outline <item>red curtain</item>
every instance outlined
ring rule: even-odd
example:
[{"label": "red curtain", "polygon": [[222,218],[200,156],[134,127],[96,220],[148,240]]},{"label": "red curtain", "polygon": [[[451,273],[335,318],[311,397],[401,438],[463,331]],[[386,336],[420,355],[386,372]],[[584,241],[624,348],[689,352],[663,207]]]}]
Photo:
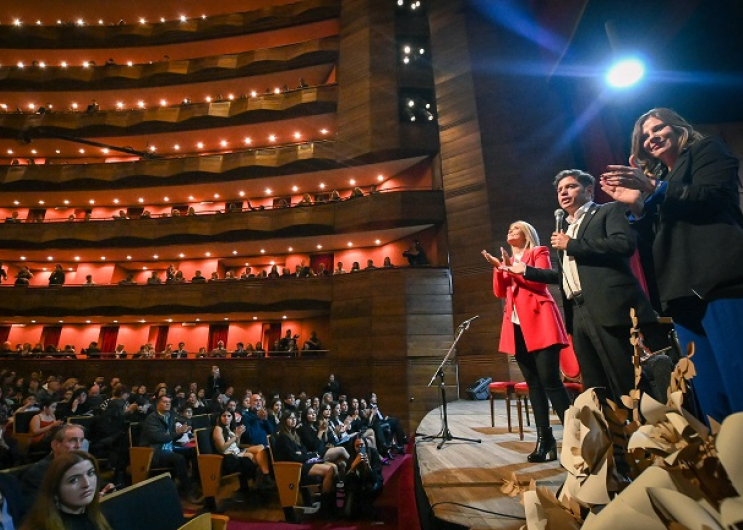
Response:
[{"label": "red curtain", "polygon": [[59,341],[61,336],[62,326],[44,326],[41,337],[41,344],[45,347],[50,346],[59,347]]},{"label": "red curtain", "polygon": [[99,341],[98,341],[101,352],[106,353],[111,353],[116,350],[119,328],[119,326],[106,326],[101,328],[100,332]]},{"label": "red curtain", "polygon": [[210,351],[217,347],[217,343],[221,340],[224,344],[227,349],[228,339],[229,326],[224,324],[211,324],[209,330],[208,351]]},{"label": "red curtain", "polygon": [[310,262],[309,266],[313,271],[317,272],[320,263],[323,263],[327,272],[332,273],[334,269],[334,254],[330,253],[328,254],[316,254],[310,256]]},{"label": "red curtain", "polygon": [[0,343],[3,343],[7,341],[9,337],[10,329],[11,331],[11,326],[0,326]]},{"label": "red curtain", "polygon": [[154,346],[156,352],[159,353],[166,349],[169,330],[169,325],[163,325],[161,326],[157,326],[157,333]]},{"label": "red curtain", "polygon": [[275,342],[281,338],[281,323],[263,323],[263,329],[262,334],[263,342],[262,340],[263,348],[268,352],[275,351]]}]

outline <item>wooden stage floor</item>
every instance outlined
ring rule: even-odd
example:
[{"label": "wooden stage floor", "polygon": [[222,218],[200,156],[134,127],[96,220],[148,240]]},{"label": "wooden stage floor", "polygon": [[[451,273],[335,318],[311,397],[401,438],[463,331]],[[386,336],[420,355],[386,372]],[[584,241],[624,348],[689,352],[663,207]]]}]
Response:
[{"label": "wooden stage floor", "polygon": [[[519,440],[515,404],[512,409],[513,433],[508,433],[504,400],[495,400],[495,428],[491,427],[489,401],[473,401],[459,400],[448,404],[449,427],[453,436],[481,439],[481,443],[455,441],[447,442],[441,450],[437,449],[438,441],[425,441],[416,437],[415,450],[422,487],[433,512],[433,518],[476,530],[497,529],[517,529],[525,524],[523,507],[517,498],[511,498],[499,491],[504,480],[510,480],[515,472],[520,482],[527,482],[533,478],[541,485],[556,489],[564,482],[565,472],[557,462],[533,464],[526,461],[526,457],[534,448],[536,441],[536,431],[533,424],[525,429],[523,442]],[[418,433],[435,434],[442,428],[440,407],[428,413],[418,428]],[[557,416],[550,418],[558,445],[562,437],[562,429]],[[497,514],[511,514],[519,519],[508,518]],[[422,520],[422,528],[427,528],[426,521]]]}]

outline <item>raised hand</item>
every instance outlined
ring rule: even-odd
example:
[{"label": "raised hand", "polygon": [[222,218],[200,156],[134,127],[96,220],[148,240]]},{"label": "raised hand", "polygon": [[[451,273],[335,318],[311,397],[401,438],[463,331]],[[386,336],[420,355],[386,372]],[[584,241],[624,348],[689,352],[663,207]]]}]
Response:
[{"label": "raised hand", "polygon": [[495,267],[501,268],[501,262],[495,257],[490,254],[485,250],[482,250],[481,253],[489,263]]}]

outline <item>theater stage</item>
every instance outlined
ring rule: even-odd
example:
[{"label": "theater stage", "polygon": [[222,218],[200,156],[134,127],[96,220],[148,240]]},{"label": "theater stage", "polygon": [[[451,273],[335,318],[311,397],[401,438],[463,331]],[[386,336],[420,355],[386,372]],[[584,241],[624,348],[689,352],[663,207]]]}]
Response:
[{"label": "theater stage", "polygon": [[[524,511],[518,497],[512,498],[500,492],[501,485],[515,473],[520,481],[529,481],[532,477],[541,485],[556,489],[563,482],[565,473],[557,462],[534,464],[526,462],[526,456],[535,448],[536,432],[534,425],[525,428],[524,441],[519,440],[515,404],[512,410],[514,433],[508,433],[504,400],[495,400],[495,428],[491,427],[489,402],[459,400],[448,404],[449,427],[454,436],[480,439],[481,443],[454,441],[446,443],[441,450],[436,449],[438,442],[423,441],[417,437],[415,445],[416,469],[416,494],[422,530],[447,528],[496,529],[517,529],[524,525]],[[435,434],[441,429],[441,407],[427,414],[418,428],[418,433]],[[552,422],[557,440],[562,439],[562,430],[557,417],[553,415]],[[509,518],[501,514],[508,514],[517,518]]]}]

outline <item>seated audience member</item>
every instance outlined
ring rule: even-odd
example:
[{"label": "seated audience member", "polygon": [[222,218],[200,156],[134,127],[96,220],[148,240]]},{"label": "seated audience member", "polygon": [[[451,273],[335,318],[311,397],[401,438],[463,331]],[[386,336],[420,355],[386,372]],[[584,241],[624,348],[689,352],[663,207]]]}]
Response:
[{"label": "seated audience member", "polygon": [[89,344],[88,348],[83,350],[82,354],[83,353],[89,358],[96,357],[100,357],[101,351],[98,346],[97,342],[94,341]]},{"label": "seated audience member", "polygon": [[125,220],[129,219],[129,218],[124,210],[119,210],[118,214],[114,214],[112,217],[117,220]]},{"label": "seated audience member", "polygon": [[147,219],[151,218],[151,213],[147,210],[146,209],[140,214],[140,218],[143,219]]},{"label": "seated audience member", "polygon": [[246,492],[248,480],[255,474],[257,484],[260,488],[273,486],[269,473],[269,466],[266,448],[262,444],[243,449],[239,448],[239,442],[246,429],[246,425],[237,425],[233,433],[231,429],[234,413],[229,410],[225,410],[220,414],[217,424],[214,428],[212,437],[215,448],[225,459],[223,465],[227,473],[240,472],[241,489]]},{"label": "seated audience member", "polygon": [[321,262],[318,266],[317,273],[316,271],[316,276],[326,276],[331,274],[331,272],[326,269],[325,264]]},{"label": "seated audience member", "polygon": [[29,506],[33,503],[44,476],[51,463],[54,458],[73,450],[80,450],[85,440],[85,434],[83,428],[77,425],[71,424],[64,424],[57,428],[52,435],[50,454],[41,460],[35,463],[21,475],[21,487],[24,498]]},{"label": "seated audience member", "polygon": [[96,284],[94,283],[92,275],[86,275],[85,280],[84,286],[93,286]]},{"label": "seated audience member", "polygon": [[282,269],[281,278],[291,278],[295,276],[291,273],[291,272],[290,268],[286,267],[283,267]]},{"label": "seated audience member", "polygon": [[340,194],[337,190],[333,190],[331,193],[330,197],[328,198],[328,202],[340,202],[341,200]]},{"label": "seated audience member", "polygon": [[361,271],[359,262],[355,262],[357,261],[353,262],[352,267],[350,273],[357,272]]},{"label": "seated audience member", "polygon": [[349,198],[355,198],[362,197],[365,195],[359,186],[353,188],[352,192]]},{"label": "seated audience member", "polygon": [[241,275],[240,278],[242,280],[255,277],[255,274],[252,273],[252,268],[247,266]]},{"label": "seated audience member", "polygon": [[181,284],[186,283],[186,281],[184,275],[182,271],[178,270],[175,275],[171,283],[176,284]]},{"label": "seated audience member", "polygon": [[408,249],[403,252],[403,256],[407,258],[409,262],[410,266],[417,266],[428,265],[429,263],[424,251],[419,241],[415,240]]},{"label": "seated audience member", "polygon": [[3,521],[3,530],[14,530],[19,528],[26,515],[26,506],[22,497],[20,484],[16,476],[10,473],[0,473],[0,498],[2,503]]},{"label": "seated audience member", "polygon": [[128,354],[127,353],[123,344],[118,344],[114,352],[114,358],[121,359],[126,359]]},{"label": "seated audience member", "polygon": [[310,476],[317,477],[322,480],[322,509],[328,517],[334,515],[337,505],[335,488],[336,482],[335,466],[321,462],[319,455],[309,451],[303,446],[296,430],[297,420],[295,412],[284,412],[281,416],[279,429],[276,436],[275,449],[275,458],[279,461],[288,461],[302,463],[301,477],[304,481]]},{"label": "seated audience member", "polygon": [[172,208],[170,213],[171,217],[180,217],[181,215],[181,213],[179,209],[177,208]]},{"label": "seated audience member", "polygon": [[20,530],[112,530],[101,511],[99,506],[100,498],[98,492],[99,486],[98,467],[94,456],[82,451],[71,451],[54,459],[39,488],[36,500]]},{"label": "seated audience member", "polygon": [[151,275],[147,280],[147,284],[150,285],[158,285],[163,283],[161,279],[159,277],[159,272],[155,270],[151,271]]},{"label": "seated audience member", "polygon": [[28,266],[22,266],[16,274],[15,286],[25,286],[29,285],[30,281],[34,276],[31,272]]},{"label": "seated audience member", "polygon": [[390,257],[386,257],[384,258],[383,267],[386,268],[392,268],[396,267],[392,264]]},{"label": "seated audience member", "polygon": [[247,428],[240,441],[244,444],[268,446],[268,441],[267,436],[274,433],[274,427],[269,419],[269,415],[262,396],[257,393],[243,399],[242,423]]},{"label": "seated audience member", "polygon": [[308,206],[313,204],[313,202],[310,194],[309,193],[305,193],[302,198],[300,202],[296,205],[299,206]]},{"label": "seated audience member", "polygon": [[276,279],[280,277],[280,274],[278,270],[278,266],[274,264],[271,268],[269,273],[268,274],[268,278]]},{"label": "seated audience member", "polygon": [[191,283],[205,283],[206,279],[202,274],[200,270],[196,270],[195,273],[194,277],[191,279]]},{"label": "seated audience member", "polygon": [[322,350],[323,348],[322,342],[320,340],[317,336],[317,332],[313,330],[309,339],[304,342],[303,349],[305,351],[313,351]]},{"label": "seated audience member", "polygon": [[317,411],[311,407],[304,410],[301,427],[297,428],[302,444],[310,451],[316,453],[325,461],[334,464],[337,468],[337,472],[340,482],[344,480],[346,465],[349,458],[349,452],[343,447],[338,445],[334,445],[333,439],[328,437],[329,425],[325,419],[318,420]]},{"label": "seated audience member", "polygon": [[207,399],[213,399],[224,393],[228,387],[228,384],[222,376],[221,371],[217,365],[212,366],[210,375],[208,376],[205,388],[205,394]]},{"label": "seated audience member", "polygon": [[2,265],[3,265],[1,261],[0,262],[0,285],[3,281],[7,281],[7,277],[8,278],[6,270],[4,269]]},{"label": "seated audience member", "polygon": [[223,279],[230,281],[238,280],[238,279],[233,270],[230,270],[225,273],[225,278]]},{"label": "seated audience member", "polygon": [[33,451],[48,451],[51,447],[51,442],[55,428],[61,426],[64,422],[56,418],[57,401],[55,398],[47,397],[40,400],[41,410],[30,419],[29,432],[33,436],[30,448]]},{"label": "seated audience member", "polygon": [[242,342],[238,342],[236,346],[236,348],[230,355],[230,357],[235,358],[241,358],[248,357],[249,355],[245,348],[243,343]]},{"label": "seated audience member", "polygon": [[378,195],[380,192],[377,187],[377,186],[373,184],[370,187],[369,195]]},{"label": "seated audience member", "polygon": [[296,352],[297,348],[297,340],[299,337],[299,335],[292,335],[291,329],[287,329],[284,337],[279,340],[277,351],[282,352],[287,352],[291,353]]},{"label": "seated audience member", "polygon": [[129,422],[133,420],[138,405],[127,401],[130,394],[123,385],[118,384],[112,388],[111,397],[103,401],[99,408],[99,413],[95,417],[91,426],[90,439],[90,452],[98,457],[107,459],[109,468],[114,470],[113,482],[118,485],[126,482],[126,468],[129,463],[129,459],[127,427]]},{"label": "seated audience member", "polygon": [[91,410],[95,411],[100,407],[105,397],[101,395],[100,386],[95,383],[89,387],[87,401]]},{"label": "seated audience member", "polygon": [[188,353],[185,349],[185,343],[181,341],[178,345],[178,349],[176,350],[172,353],[171,357],[174,358],[180,359],[187,358],[187,353]]},{"label": "seated audience member", "polygon": [[365,270],[372,270],[377,268],[378,267],[374,266],[374,263],[372,259],[368,259],[367,261],[367,265],[365,268]]},{"label": "seated audience member", "polygon": [[[196,496],[190,479],[188,475],[188,459],[183,453],[174,451],[173,443],[180,438],[183,433],[191,430],[191,426],[183,425],[177,429],[175,425],[175,415],[171,413],[171,398],[166,395],[161,395],[156,402],[156,410],[147,416],[142,423],[141,445],[154,448],[152,465],[156,467],[167,467],[173,470],[178,481],[181,494],[190,502],[197,504],[203,502],[203,497]],[[195,458],[195,450],[188,457]]]},{"label": "seated audience member", "polygon": [[223,340],[219,340],[216,346],[210,353],[210,357],[217,357],[222,358],[226,357],[228,353]]},{"label": "seated audience member", "polygon": [[337,268],[334,270],[333,274],[335,275],[344,274],[348,272],[343,268],[343,263],[339,261],[337,264]]},{"label": "seated audience member", "polygon": [[196,214],[195,210],[193,207],[189,207],[187,211],[187,216],[195,216]]},{"label": "seated audience member", "polygon": [[220,281],[219,275],[217,271],[213,271],[210,278],[208,281],[211,282],[216,282]]},{"label": "seated audience member", "polygon": [[87,402],[87,391],[84,387],[73,390],[69,401],[63,404],[59,403],[55,416],[61,420],[66,421],[68,417],[85,415],[91,413],[90,405]]},{"label": "seated audience member", "polygon": [[[408,441],[398,419],[393,417],[383,415],[380,411],[378,405],[377,395],[372,393],[369,400],[369,405],[371,409],[369,417],[369,426],[374,430],[378,445],[383,454],[388,453],[391,455],[393,451],[404,454],[404,446]],[[389,428],[389,436],[387,433]]]},{"label": "seated audience member", "polygon": [[192,427],[192,429],[183,433],[174,443],[176,449],[179,448],[195,447],[196,443],[191,420],[193,416],[193,409],[187,401],[179,407],[175,422],[176,428],[182,427],[184,425]]},{"label": "seated audience member", "polygon": [[174,280],[175,276],[177,270],[173,264],[170,264],[166,270],[166,283],[170,283]]},{"label": "seated audience member", "polygon": [[118,282],[119,285],[137,285],[137,283],[134,279],[134,273],[128,273],[125,279]]},{"label": "seated audience member", "polygon": [[254,354],[256,357],[263,358],[266,356],[266,350],[262,347],[262,342],[258,341],[256,344],[254,351]]},{"label": "seated audience member", "polygon": [[373,506],[374,500],[378,498],[383,488],[382,462],[379,454],[375,448],[368,444],[364,437],[357,437],[354,441],[350,457],[350,464],[346,473],[346,479],[344,485],[344,498],[343,513],[345,517],[350,519],[365,518],[372,519],[376,518]]},{"label": "seated audience member", "polygon": [[49,285],[64,285],[66,277],[65,273],[61,265],[57,264],[54,271],[50,274],[49,281]]}]

